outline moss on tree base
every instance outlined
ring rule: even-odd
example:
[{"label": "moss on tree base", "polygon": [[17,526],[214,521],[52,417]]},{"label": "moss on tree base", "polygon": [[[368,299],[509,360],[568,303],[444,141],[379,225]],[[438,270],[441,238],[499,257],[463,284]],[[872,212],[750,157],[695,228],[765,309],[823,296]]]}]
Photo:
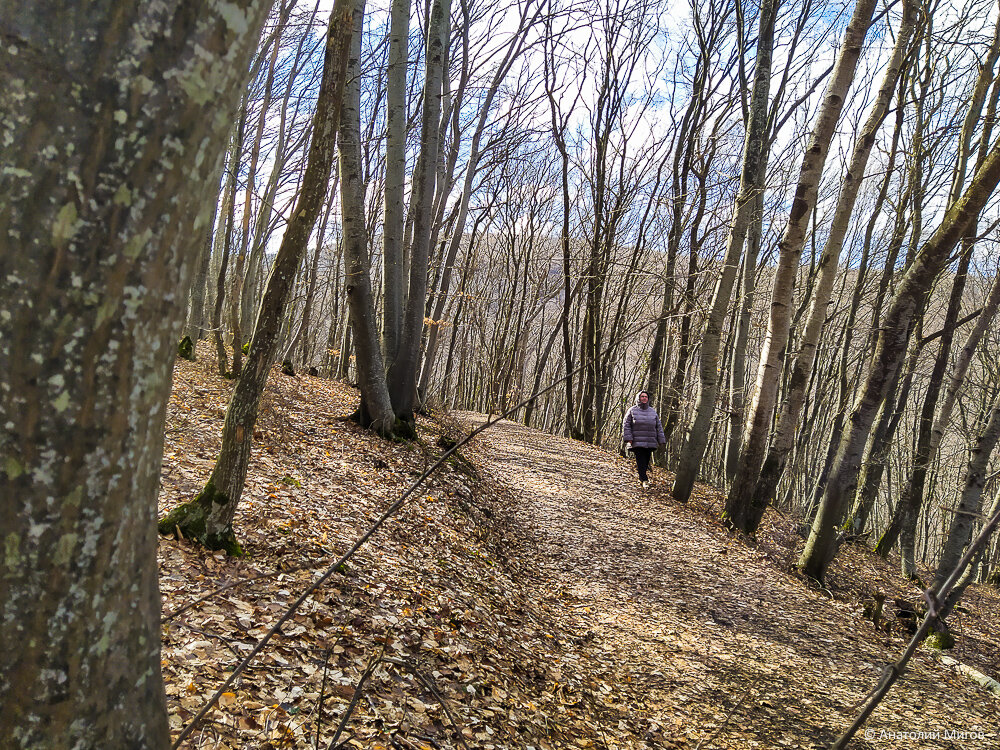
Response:
[{"label": "moss on tree base", "polygon": [[413,419],[396,418],[393,428],[393,438],[404,441],[414,441],[418,438],[415,420]]},{"label": "moss on tree base", "polygon": [[231,500],[216,490],[210,481],[200,494],[193,500],[176,507],[158,522],[157,527],[160,534],[166,536],[173,535],[194,541],[211,550],[224,550],[229,556],[243,556],[245,553],[235,536],[231,524],[227,524],[223,529],[216,531],[209,531],[213,505],[227,505]]}]

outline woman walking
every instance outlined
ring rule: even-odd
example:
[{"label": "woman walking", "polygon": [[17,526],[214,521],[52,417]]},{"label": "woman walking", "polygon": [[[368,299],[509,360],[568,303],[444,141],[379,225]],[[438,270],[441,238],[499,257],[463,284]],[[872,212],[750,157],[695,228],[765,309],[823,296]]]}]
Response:
[{"label": "woman walking", "polygon": [[638,476],[643,488],[648,488],[649,484],[647,472],[652,453],[657,447],[664,446],[666,442],[662,425],[657,413],[649,404],[650,398],[648,391],[640,391],[636,397],[636,404],[627,411],[623,423],[623,436],[626,448],[635,454]]}]

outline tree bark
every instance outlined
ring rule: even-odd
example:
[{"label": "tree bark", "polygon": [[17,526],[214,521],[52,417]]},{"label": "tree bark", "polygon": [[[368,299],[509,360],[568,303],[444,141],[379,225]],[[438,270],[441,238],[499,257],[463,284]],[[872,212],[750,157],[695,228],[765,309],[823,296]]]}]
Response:
[{"label": "tree bark", "polygon": [[8,2],[0,13],[5,36],[0,57],[0,98],[5,164],[0,180],[0,233],[6,245],[0,256],[0,370],[5,374],[0,396],[0,522],[6,546],[0,584],[0,731],[5,747],[39,750],[70,747],[164,749],[169,742],[165,697],[160,674],[160,612],[154,528],[165,414],[184,303],[207,225],[230,124],[227,119],[247,75],[249,57],[268,9],[267,2],[190,2],[147,4],[91,3],[85,8],[55,3]]},{"label": "tree bark", "polygon": [[352,0],[336,0],[328,26],[322,80],[313,122],[312,140],[301,190],[277,253],[259,310],[245,369],[237,384],[226,412],[220,454],[206,486],[195,499],[172,510],[158,524],[161,534],[172,534],[178,529],[182,535],[211,549],[224,549],[231,554],[241,554],[242,550],[233,532],[232,523],[244,486],[260,399],[278,347],[283,316],[308,240],[326,196],[334,153],[352,31]]},{"label": "tree bark", "polygon": [[707,444],[710,424],[715,411],[719,380],[719,360],[723,324],[731,299],[745,237],[757,196],[762,189],[759,181],[762,171],[759,166],[765,158],[768,98],[778,0],[764,0],[761,5],[758,35],[757,55],[744,150],[740,184],[730,225],[723,265],[712,296],[700,355],[699,392],[694,414],[688,427],[671,492],[674,499],[684,503],[688,500],[699,472]]},{"label": "tree bark", "polygon": [[836,460],[820,507],[798,565],[807,576],[821,581],[836,551],[836,530],[856,487],[861,455],[877,409],[885,397],[887,388],[906,351],[911,322],[918,313],[934,280],[943,269],[948,257],[971,223],[975,221],[1000,181],[1000,146],[994,146],[958,202],[949,208],[937,229],[916,255],[911,266],[899,284],[879,332],[876,352],[846,429],[841,438]]}]

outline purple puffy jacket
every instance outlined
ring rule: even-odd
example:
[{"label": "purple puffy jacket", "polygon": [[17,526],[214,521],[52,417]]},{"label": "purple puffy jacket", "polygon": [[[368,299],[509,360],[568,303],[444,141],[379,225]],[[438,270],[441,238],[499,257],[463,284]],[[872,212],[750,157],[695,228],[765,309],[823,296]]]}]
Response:
[{"label": "purple puffy jacket", "polygon": [[654,408],[648,405],[637,404],[627,411],[623,422],[623,437],[625,442],[630,442],[635,447],[654,449],[666,443],[665,435],[659,418]]}]

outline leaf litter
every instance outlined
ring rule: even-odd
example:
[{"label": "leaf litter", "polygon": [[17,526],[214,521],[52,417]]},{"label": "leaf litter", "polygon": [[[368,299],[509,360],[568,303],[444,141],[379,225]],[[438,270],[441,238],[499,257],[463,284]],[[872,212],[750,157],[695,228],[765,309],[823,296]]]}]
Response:
[{"label": "leaf litter", "polygon": [[[502,421],[432,476],[420,493],[303,606],[183,745],[192,748],[328,748],[344,721],[337,748],[435,748],[719,748],[824,747],[851,722],[858,704],[905,643],[903,631],[878,629],[861,615],[864,598],[875,590],[916,601],[920,594],[879,560],[853,547],[842,550],[823,593],[786,569],[799,541],[793,522],[770,510],[755,545],[737,539],[718,527],[718,493],[703,486],[687,508],[667,500],[667,474],[654,470],[654,490],[641,496],[624,461],[605,451]],[[355,388],[309,376],[286,377],[275,368],[262,404],[247,484],[233,527],[248,554],[234,559],[170,539],[160,539],[160,567],[164,617],[162,661],[172,731],[175,737],[316,575],[337,559],[432,462],[482,415],[418,420],[418,443],[386,442],[348,420],[359,400]],[[206,364],[178,360],[168,412],[159,511],[196,495],[212,470],[231,386]],[[996,698],[923,652],[866,726],[893,731],[983,731],[999,747]],[[997,591],[973,586],[957,621],[955,657],[996,677],[1000,656],[992,626],[1000,613]],[[920,748],[969,747],[969,743],[921,739]],[[876,747],[879,743],[858,739],[854,747]]]}]

